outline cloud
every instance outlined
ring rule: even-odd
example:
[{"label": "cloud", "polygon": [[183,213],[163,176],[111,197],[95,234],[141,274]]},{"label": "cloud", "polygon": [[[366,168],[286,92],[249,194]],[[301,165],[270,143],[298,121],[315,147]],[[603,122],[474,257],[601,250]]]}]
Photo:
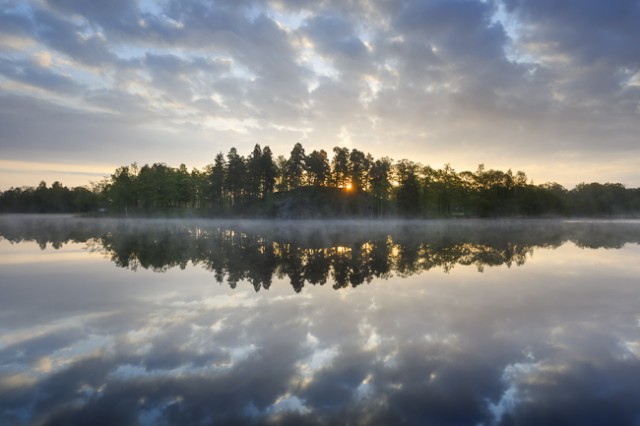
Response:
[{"label": "cloud", "polygon": [[[615,104],[622,101],[627,90],[625,86],[629,71],[637,70],[640,65],[640,48],[636,41],[640,35],[640,30],[637,23],[640,19],[640,6],[634,1],[620,0],[604,3],[595,1],[581,2],[573,1],[565,2],[561,5],[548,1],[504,0],[506,10],[520,20],[522,24],[518,31],[518,48],[540,61],[544,66],[554,69],[558,72],[554,80],[557,87],[569,102],[596,103],[603,101]],[[634,105],[627,105],[632,111]],[[636,92],[633,99],[638,100]]]},{"label": "cloud", "polygon": [[27,85],[32,87],[66,95],[78,95],[83,91],[84,87],[76,82],[68,76],[57,73],[48,68],[47,64],[39,60],[31,61],[18,60],[14,61],[7,60],[0,58],[0,74],[16,82]]},{"label": "cloud", "polygon": [[[324,285],[293,295],[288,281],[276,279],[268,292],[255,293],[246,279],[234,290],[214,285],[213,272],[191,265],[159,273],[118,269],[108,259],[86,253],[86,262],[41,262],[55,253],[82,252],[82,244],[102,235],[110,235],[181,229],[204,245],[211,243],[206,231],[225,225],[221,222],[148,222],[108,220],[31,218],[18,224],[11,218],[3,218],[5,242],[34,238],[64,240],[69,244],[59,250],[41,250],[25,241],[12,248],[32,257],[29,265],[3,267],[1,308],[3,323],[12,324],[0,341],[0,420],[4,423],[104,423],[135,424],[165,420],[167,424],[196,424],[204,422],[273,424],[394,423],[473,424],[512,423],[537,425],[549,418],[568,419],[569,423],[598,424],[609,418],[620,424],[633,424],[637,416],[639,359],[628,344],[637,340],[638,266],[631,263],[638,248],[602,249],[636,239],[636,225],[607,224],[617,230],[613,242],[604,237],[601,225],[556,223],[544,232],[523,232],[520,221],[508,225],[484,224],[480,233],[475,225],[429,224],[431,246],[451,247],[452,241],[484,241],[513,251],[513,241],[540,241],[534,259],[521,268],[498,268],[484,274],[463,266],[446,275],[435,271],[385,282],[378,280],[348,291],[335,291]],[[324,244],[349,244],[354,228],[369,236],[373,225],[353,222],[329,229],[320,222],[310,232],[295,232],[286,224],[264,228],[262,224],[240,224],[237,233],[275,235],[299,247],[317,246],[317,235]],[[393,228],[393,232],[415,237],[414,226]],[[582,249],[566,239],[600,249]],[[390,229],[376,229],[384,237]]]},{"label": "cloud", "polygon": [[80,64],[95,67],[110,67],[120,60],[111,52],[104,37],[92,30],[90,25],[76,25],[73,21],[59,17],[44,10],[34,10],[33,17],[36,28],[36,34],[41,43],[54,50],[66,55]]},{"label": "cloud", "polygon": [[318,15],[307,20],[303,29],[304,33],[314,45],[316,52],[331,61],[340,73],[338,77],[351,84],[356,83],[353,79],[364,74],[373,73],[373,64],[367,47],[358,34],[353,22],[348,21],[342,17],[327,15]]},{"label": "cloud", "polygon": [[0,12],[0,30],[4,37],[8,36],[29,37],[33,34],[34,27],[30,19],[22,14],[15,11],[11,11],[3,8],[2,12]]},{"label": "cloud", "polygon": [[523,23],[523,36],[525,42],[542,43],[542,52],[562,52],[586,66],[601,61],[611,61],[613,66],[625,65],[636,66],[640,63],[640,48],[635,41],[640,34],[637,23],[640,18],[640,5],[634,0],[616,0],[605,3],[594,1],[570,1],[560,4],[547,0],[540,1],[520,0],[503,0],[507,11],[516,14]]},{"label": "cloud", "polygon": [[[247,153],[257,141],[270,144],[276,154],[285,154],[300,140],[309,151],[347,144],[378,156],[407,157],[436,166],[449,162],[457,169],[474,169],[476,165],[529,170],[536,181],[560,180],[567,185],[597,178],[640,185],[630,159],[639,154],[636,141],[640,111],[638,2],[623,0],[603,2],[504,0],[489,1],[473,0],[336,1],[302,2],[275,0],[220,1],[110,2],[108,6],[75,0],[48,0],[5,9],[0,16],[3,103],[15,95],[40,106],[34,112],[75,109],[83,120],[70,120],[67,135],[58,142],[63,149],[84,145],[87,149],[68,150],[77,162],[87,161],[89,153],[120,145],[116,138],[126,139],[138,162],[172,161],[179,146],[189,140],[192,148],[208,146],[212,152],[227,151],[232,145]],[[24,161],[35,152],[31,146],[46,146],[51,131],[45,114],[41,131],[28,129],[17,135],[9,118],[17,114],[5,113],[0,124],[8,129],[0,143],[14,146],[8,159]],[[127,151],[111,152],[114,162],[131,162]],[[21,111],[21,103],[3,108]],[[156,157],[144,159],[151,146]],[[86,138],[88,126],[97,138]],[[603,160],[616,167],[600,167]]]}]

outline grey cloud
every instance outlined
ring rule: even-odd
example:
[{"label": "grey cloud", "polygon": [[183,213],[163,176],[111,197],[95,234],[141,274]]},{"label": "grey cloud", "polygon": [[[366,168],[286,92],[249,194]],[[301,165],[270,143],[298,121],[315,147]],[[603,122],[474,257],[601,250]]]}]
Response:
[{"label": "grey cloud", "polygon": [[427,36],[426,43],[431,42],[437,49],[442,49],[444,54],[451,52],[452,59],[468,56],[477,56],[490,61],[496,57],[500,59],[504,56],[502,48],[505,41],[505,34],[500,25],[492,24],[491,19],[493,11],[491,4],[472,0],[457,0],[453,1],[437,0],[423,1],[416,0],[406,2],[394,20],[394,29],[402,33],[412,33]]},{"label": "grey cloud", "polygon": [[136,30],[139,26],[139,19],[143,19],[145,16],[138,7],[138,2],[133,2],[125,0],[117,0],[106,2],[85,2],[81,0],[46,0],[46,4],[53,10],[65,15],[75,15],[84,17],[91,24],[96,24],[100,26],[105,30],[116,30],[120,32],[129,33]]},{"label": "grey cloud", "polygon": [[[182,139],[184,143],[178,146],[171,143],[175,135],[144,127],[151,120],[161,120],[163,115],[150,113],[144,105],[145,101],[132,93],[98,92],[88,92],[89,100],[100,106],[117,109],[122,114],[90,111],[68,108],[42,100],[8,95],[0,96],[0,119],[2,130],[0,145],[5,159],[23,159],[26,153],[31,161],[57,161],[64,162],[129,164],[135,161],[152,163],[165,161],[166,149],[171,151],[172,163],[199,164],[207,157],[213,159],[218,151],[228,149],[228,143],[242,147],[242,140],[232,133],[211,130],[196,137],[192,134]],[[212,141],[223,140],[224,144],[216,145]],[[250,149],[250,141],[246,141],[246,150]],[[43,150],[43,140],[48,149]]]},{"label": "grey cloud", "polygon": [[0,32],[4,34],[29,37],[33,35],[34,26],[29,18],[16,12],[4,10],[0,12]]},{"label": "grey cloud", "polygon": [[525,76],[527,69],[513,65],[505,58],[505,49],[507,41],[506,33],[500,24],[491,22],[494,10],[491,4],[465,0],[457,1],[445,1],[435,0],[427,2],[408,2],[396,18],[394,28],[414,43],[421,40],[432,49],[432,54],[438,60],[432,60],[433,68],[440,71],[441,83],[452,86],[455,92],[464,98],[463,105],[473,101],[479,104],[479,109],[500,105],[500,92],[521,91],[521,87],[531,86]]},{"label": "grey cloud", "polygon": [[545,48],[554,50],[556,49],[577,59],[585,66],[600,61],[611,61],[612,65],[636,67],[640,65],[640,45],[636,42],[640,37],[640,4],[634,0],[616,0],[604,2],[595,0],[583,1],[573,0],[560,3],[549,0],[536,1],[524,0],[502,0],[508,11],[515,14],[527,24],[531,25],[530,32],[525,30],[525,41],[545,43]]},{"label": "grey cloud", "polygon": [[148,99],[141,95],[130,93],[124,90],[112,90],[103,89],[99,90],[89,90],[85,92],[84,98],[90,105],[105,108],[111,113],[118,116],[118,119],[114,117],[110,119],[120,120],[123,122],[144,122],[151,119],[156,119],[160,118],[161,114],[153,111],[153,108]]},{"label": "grey cloud", "polygon": [[9,345],[4,346],[0,352],[0,358],[7,364],[17,364],[21,363],[30,364],[35,364],[40,358],[45,357],[56,351],[63,350],[73,343],[87,337],[86,333],[79,327],[68,327],[68,328],[57,330]]},{"label": "grey cloud", "polygon": [[80,35],[81,31],[88,29],[77,26],[68,20],[57,17],[43,10],[37,10],[33,12],[33,16],[36,23],[36,31],[40,40],[45,44],[83,64],[91,66],[111,66],[118,62],[117,56],[110,51],[105,41],[94,34],[87,37]]},{"label": "grey cloud", "polygon": [[[4,11],[0,18],[3,33],[31,38],[38,50],[51,49],[75,61],[65,69],[70,75],[56,75],[9,55],[2,60],[5,77],[68,96],[70,102],[107,110],[117,117],[79,113],[93,124],[69,120],[80,127],[68,130],[65,145],[82,146],[72,138],[99,133],[134,140],[140,136],[140,153],[148,146],[169,146],[176,138],[197,140],[192,146],[201,146],[208,137],[207,123],[229,120],[232,131],[217,131],[215,151],[224,150],[237,143],[240,150],[249,149],[256,140],[266,140],[284,154],[297,140],[314,149],[350,142],[379,155],[390,155],[383,147],[401,146],[405,155],[428,163],[433,158],[471,158],[478,163],[501,159],[514,168],[550,158],[591,158],[594,163],[614,149],[630,153],[637,149],[640,83],[628,85],[640,66],[640,14],[637,2],[618,0],[607,2],[496,0],[317,1],[259,0],[209,2],[168,0],[149,7],[145,2],[86,2],[78,0],[50,0]],[[16,128],[10,124],[5,133],[35,139],[20,141],[28,150],[47,139],[51,132]],[[327,79],[303,53],[307,52],[306,40],[311,40],[316,54],[337,71],[336,79]],[[83,87],[74,81],[76,64],[92,67],[92,76],[83,69]],[[160,123],[173,133],[147,131]],[[628,170],[608,179],[628,179]],[[503,22],[502,8],[512,23]],[[180,104],[180,115],[172,107]],[[12,93],[29,94],[14,88]]]},{"label": "grey cloud", "polygon": [[320,79],[319,85],[311,94],[312,108],[311,112],[317,121],[333,123],[332,131],[339,132],[339,125],[350,124],[356,115],[362,112],[359,98],[360,96],[360,88],[347,82],[333,80],[326,78]]},{"label": "grey cloud", "polygon": [[[519,31],[518,49],[542,59],[544,65],[558,70],[559,74],[552,83],[555,89],[565,97],[567,104],[577,104],[588,109],[603,108],[623,109],[627,112],[637,112],[637,106],[640,99],[635,88],[625,87],[629,72],[636,73],[640,66],[640,45],[636,42],[640,37],[640,6],[637,1],[619,0],[608,2],[589,1],[585,2],[572,1],[560,3],[547,1],[512,0],[504,2],[507,11],[517,18],[524,24]],[[634,99],[630,102],[626,101],[630,97]]]},{"label": "grey cloud", "polygon": [[76,82],[71,78],[57,73],[48,68],[45,68],[32,61],[20,60],[11,61],[6,59],[0,58],[0,74],[12,80],[38,88],[62,94],[73,94],[78,95],[83,91],[84,87]]},{"label": "grey cloud", "polygon": [[298,118],[305,105],[307,92],[305,82],[310,76],[309,72],[297,64],[297,53],[290,38],[272,19],[262,14],[252,19],[242,14],[234,13],[227,9],[210,9],[196,2],[192,3],[171,2],[166,9],[167,16],[176,21],[181,22],[188,31],[176,31],[172,34],[165,34],[165,43],[200,49],[205,47],[215,54],[230,58],[252,74],[243,80],[235,80],[241,90],[251,95],[244,100],[256,114],[256,118],[281,123]]},{"label": "grey cloud", "polygon": [[335,61],[338,69],[341,71],[347,71],[354,68],[362,72],[371,71],[372,69],[367,48],[357,34],[352,22],[350,22],[340,17],[327,15],[319,15],[308,20],[305,25],[304,31],[316,45],[317,49],[320,54],[329,58]]},{"label": "grey cloud", "polygon": [[176,96],[183,101],[190,102],[192,97],[204,98],[214,94],[211,90],[212,85],[223,75],[228,73],[230,69],[229,63],[222,60],[211,60],[200,57],[183,59],[173,55],[163,55],[146,53],[142,70],[147,70],[152,76],[152,86],[156,89],[160,89],[171,96]]},{"label": "grey cloud", "polygon": [[[511,412],[504,416],[502,424],[516,423],[526,425],[536,425],[550,420],[570,424],[599,425],[605,423],[624,425],[632,425],[637,422],[639,411],[635,403],[628,396],[640,392],[640,386],[634,378],[636,371],[640,366],[638,361],[623,361],[610,359],[603,363],[595,364],[587,362],[580,362],[569,366],[563,371],[548,371],[534,376],[535,380],[525,381],[519,384],[527,397]],[[599,389],[598,393],[592,393],[589,389]],[[536,401],[535,406],[531,402]]]}]

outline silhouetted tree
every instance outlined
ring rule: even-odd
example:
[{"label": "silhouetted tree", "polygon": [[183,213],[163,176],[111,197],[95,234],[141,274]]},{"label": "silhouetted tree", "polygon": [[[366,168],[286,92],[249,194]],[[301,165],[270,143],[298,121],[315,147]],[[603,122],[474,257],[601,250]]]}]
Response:
[{"label": "silhouetted tree", "polygon": [[256,144],[253,151],[249,156],[247,162],[247,196],[255,198],[261,198],[264,194],[264,174],[262,168],[262,150],[259,144]]},{"label": "silhouetted tree", "polygon": [[408,160],[403,160],[396,164],[396,171],[399,185],[396,192],[396,198],[399,211],[405,215],[414,216],[419,214],[421,210],[420,189],[420,183],[418,173],[419,166]]},{"label": "silhouetted tree", "polygon": [[[342,215],[381,215],[395,211],[404,216],[508,216],[569,215],[603,216],[640,214],[640,189],[628,189],[617,183],[582,183],[570,191],[557,184],[536,185],[528,183],[526,173],[488,169],[481,164],[475,172],[465,171],[458,173],[448,163],[440,170],[405,160],[394,163],[388,158],[377,159],[356,149],[334,147],[330,166],[325,150],[315,150],[306,156],[302,144],[296,143],[288,159],[279,155],[275,161],[269,146],[262,149],[257,143],[246,160],[232,147],[226,157],[221,153],[202,172],[195,168],[190,171],[183,163],[177,169],[158,162],[138,168],[136,164],[117,168],[112,174],[90,188],[68,188],[56,181],[49,188],[44,181],[36,187],[11,188],[0,193],[0,212],[65,212],[94,210],[106,205],[115,213],[153,212],[174,213],[186,209],[210,207],[213,214],[240,213],[247,215],[277,215],[284,210],[293,216],[298,212],[316,217]],[[304,185],[316,187],[285,194],[272,195],[274,189],[282,193]],[[348,185],[352,186],[353,192],[339,191]]]},{"label": "silhouetted tree", "polygon": [[300,143],[296,143],[285,166],[285,179],[288,189],[294,189],[299,187],[303,184],[304,166],[306,158],[304,149]]},{"label": "silhouetted tree", "polygon": [[210,198],[212,203],[212,207],[217,211],[221,211],[224,205],[226,172],[226,162],[223,154],[220,151],[215,158],[215,162],[210,171],[209,179],[210,181]]},{"label": "silhouetted tree", "polygon": [[375,201],[375,212],[378,216],[383,214],[390,196],[391,184],[392,161],[386,157],[375,161],[374,161],[369,171],[368,177],[369,179],[369,186]]},{"label": "silhouetted tree", "polygon": [[241,201],[245,185],[246,175],[246,166],[244,158],[238,154],[236,148],[232,148],[227,155],[227,159],[225,179],[225,187],[229,194],[231,206],[234,206]]},{"label": "silhouetted tree", "polygon": [[266,145],[262,152],[261,163],[261,168],[263,183],[264,194],[271,194],[274,190],[275,184],[278,174],[277,167],[273,159],[273,155],[271,149]]},{"label": "silhouetted tree", "polygon": [[329,165],[326,151],[322,150],[318,151],[315,150],[307,156],[305,163],[305,168],[307,176],[309,180],[309,184],[315,186],[325,186],[327,183],[330,176],[330,167]]},{"label": "silhouetted tree", "polygon": [[345,187],[348,182],[349,174],[349,155],[350,157],[349,149],[345,147],[342,148],[338,147],[333,148],[334,155],[331,163],[332,173],[332,181],[333,185],[339,188]]},{"label": "silhouetted tree", "polygon": [[364,189],[367,182],[366,177],[369,170],[369,161],[367,157],[363,152],[353,148],[349,156],[348,171],[349,177],[352,187],[356,191],[360,191]]},{"label": "silhouetted tree", "polygon": [[280,155],[276,158],[275,163],[276,177],[275,186],[277,191],[287,191],[288,187],[286,177],[287,159],[282,155]]}]

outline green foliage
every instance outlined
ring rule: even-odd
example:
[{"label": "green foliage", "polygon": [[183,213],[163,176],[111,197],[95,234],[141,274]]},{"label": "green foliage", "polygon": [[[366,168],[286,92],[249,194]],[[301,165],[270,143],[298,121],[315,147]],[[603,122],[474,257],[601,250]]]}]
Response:
[{"label": "green foliage", "polygon": [[325,186],[328,182],[330,175],[330,168],[326,151],[322,150],[319,151],[315,150],[306,158],[305,167],[309,185],[316,186]]},{"label": "green foliage", "polygon": [[349,149],[345,147],[342,148],[338,147],[333,147],[334,156],[331,163],[332,173],[332,181],[333,185],[339,188],[345,187],[347,183],[349,175],[349,155],[350,157]]},{"label": "green foliage", "polygon": [[287,159],[281,155],[275,159],[270,147],[257,144],[246,158],[232,148],[226,156],[221,153],[201,171],[195,168],[190,171],[183,163],[177,168],[160,163],[139,167],[135,164],[119,167],[107,178],[90,189],[81,187],[70,189],[56,181],[50,188],[43,181],[37,187],[13,188],[0,194],[0,212],[90,212],[106,206],[112,214],[134,215],[159,214],[172,216],[197,215],[263,217],[328,217],[347,216],[370,217],[398,216],[419,217],[480,217],[577,216],[640,216],[640,189],[628,189],[617,183],[581,183],[571,191],[554,182],[538,185],[529,182],[525,173],[487,169],[481,163],[475,172],[467,171],[457,172],[448,164],[439,170],[404,159],[395,163],[389,158],[375,159],[370,155],[356,149],[334,147],[331,163],[325,150],[314,150],[307,156],[301,143],[296,143]]},{"label": "green foliage", "polygon": [[213,166],[208,167],[208,175],[209,185],[208,198],[209,202],[214,211],[221,212],[224,206],[225,184],[226,162],[223,154],[221,152],[216,155],[215,162]]},{"label": "green foliage", "polygon": [[278,172],[276,164],[274,163],[273,156],[271,149],[266,145],[262,152],[260,163],[261,176],[262,182],[263,196],[266,197],[270,194],[273,193],[277,177],[278,177]]},{"label": "green foliage", "polygon": [[284,178],[288,189],[294,189],[300,187],[303,181],[304,166],[306,158],[304,149],[300,143],[296,143],[290,154],[290,156],[285,165]]},{"label": "green foliage", "polygon": [[370,155],[369,159],[363,152],[353,148],[349,156],[349,162],[348,169],[350,181],[353,190],[357,191],[364,190],[366,187],[368,173],[370,165]]},{"label": "green foliage", "polygon": [[409,216],[418,216],[421,212],[421,207],[420,184],[418,173],[418,165],[408,160],[403,160],[396,164],[396,170],[398,185],[396,192],[396,199],[398,208],[401,214]]},{"label": "green foliage", "polygon": [[391,182],[392,164],[392,160],[386,157],[375,161],[371,165],[368,176],[368,185],[374,200],[374,214],[377,216],[381,216],[388,212],[389,206],[390,191],[392,186]]},{"label": "green foliage", "polygon": [[64,186],[59,182],[54,182],[50,188],[45,182],[41,182],[37,188],[30,187],[14,188],[8,190],[0,193],[0,212],[5,213],[61,213],[84,212],[94,211],[98,209],[101,204],[101,193],[82,187],[78,187],[70,189]]}]

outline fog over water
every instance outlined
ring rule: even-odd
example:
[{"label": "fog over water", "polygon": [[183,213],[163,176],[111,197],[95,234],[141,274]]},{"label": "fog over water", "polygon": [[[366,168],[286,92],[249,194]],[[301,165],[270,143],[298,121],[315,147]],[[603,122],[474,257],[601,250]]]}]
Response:
[{"label": "fog over water", "polygon": [[640,375],[640,221],[409,221],[392,223],[373,221],[290,221],[128,220],[2,215],[0,223],[0,424],[117,424],[121,425],[174,424],[640,424]]}]

